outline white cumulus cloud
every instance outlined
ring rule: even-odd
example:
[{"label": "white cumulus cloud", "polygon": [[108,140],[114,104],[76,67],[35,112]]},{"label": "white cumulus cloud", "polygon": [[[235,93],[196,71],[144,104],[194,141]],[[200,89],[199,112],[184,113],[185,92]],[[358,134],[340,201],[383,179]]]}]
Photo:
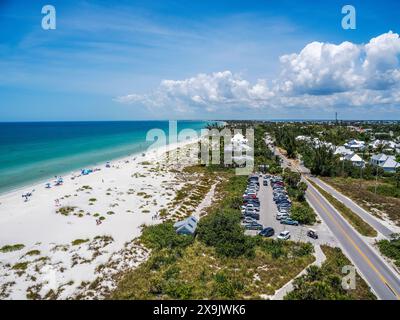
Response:
[{"label": "white cumulus cloud", "polygon": [[163,80],[158,88],[147,94],[130,94],[116,98],[118,102],[144,105],[151,109],[158,109],[164,107],[180,112],[192,112],[203,111],[212,112],[218,109],[228,110],[239,106],[251,109],[273,108],[277,109],[296,106],[306,108],[320,108],[378,106],[376,107],[388,106],[392,108],[400,102],[400,36],[392,31],[371,39],[367,44],[356,44],[349,42],[338,44],[315,42],[309,43],[298,53],[287,54],[280,57],[281,71],[278,77],[269,84],[265,79],[260,79],[252,83],[241,76],[230,71],[215,72],[210,74],[200,74],[184,80]]}]

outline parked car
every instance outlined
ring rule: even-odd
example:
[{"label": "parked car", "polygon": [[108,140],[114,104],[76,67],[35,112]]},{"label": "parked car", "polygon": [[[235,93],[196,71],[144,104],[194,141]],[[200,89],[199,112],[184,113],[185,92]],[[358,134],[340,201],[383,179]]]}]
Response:
[{"label": "parked car", "polygon": [[259,235],[261,236],[268,237],[272,237],[274,234],[274,229],[270,227],[267,227],[260,231]]},{"label": "parked car", "polygon": [[290,218],[285,218],[287,219],[281,219],[280,223],[282,224],[289,225],[298,226],[299,224],[299,222]]},{"label": "parked car", "polygon": [[282,220],[289,218],[289,214],[283,213],[284,214],[278,213],[276,216],[276,220],[280,220],[284,219]]},{"label": "parked car", "polygon": [[308,236],[314,239],[318,239],[318,235],[316,231],[312,229],[309,229],[307,232],[307,236]]},{"label": "parked car", "polygon": [[256,222],[252,222],[254,223],[245,224],[245,229],[250,230],[262,230],[263,228],[264,227],[260,224]]},{"label": "parked car", "polygon": [[254,219],[256,220],[260,220],[260,215],[257,213],[245,213],[244,215],[245,217],[249,217]]},{"label": "parked car", "polygon": [[254,223],[258,222],[254,219],[250,217],[246,217],[243,219],[243,223],[246,224],[250,224],[256,222]]},{"label": "parked car", "polygon": [[290,232],[286,230],[287,231],[284,231],[280,232],[280,234],[276,237],[281,240],[286,240],[290,239]]},{"label": "parked car", "polygon": [[260,206],[254,205],[253,203],[249,203],[246,205],[246,209],[253,209],[257,211],[261,210],[260,209]]},{"label": "parked car", "polygon": [[263,181],[263,186],[268,186],[268,181],[266,180]]}]

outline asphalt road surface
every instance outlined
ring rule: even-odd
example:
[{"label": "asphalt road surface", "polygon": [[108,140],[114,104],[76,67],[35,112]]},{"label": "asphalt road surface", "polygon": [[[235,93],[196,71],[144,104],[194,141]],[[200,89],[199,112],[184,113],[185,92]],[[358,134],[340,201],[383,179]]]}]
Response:
[{"label": "asphalt road surface", "polygon": [[335,236],[348,256],[379,298],[386,300],[393,300],[400,299],[400,280],[398,276],[376,252],[370,245],[363,240],[353,228],[329,203],[309,182],[308,184],[307,199],[313,206]]},{"label": "asphalt road surface", "polygon": [[332,187],[326,184],[319,179],[314,177],[308,177],[315,183],[320,187],[332,195],[344,204],[365,221],[369,224],[375,229],[387,238],[389,238],[391,234],[397,232],[386,226],[376,218],[355,203],[350,199],[336,190]]},{"label": "asphalt road surface", "polygon": [[[400,300],[400,279],[398,275],[379,255],[354,229],[338,212],[311,184],[306,178],[308,186],[306,197],[310,204],[314,207],[321,219],[325,222],[340,244],[346,254],[374,291],[378,298],[386,300]],[[283,160],[283,166],[289,166],[290,161],[278,153]],[[303,173],[302,168],[293,168],[293,169]],[[267,138],[266,142],[269,142]]]}]

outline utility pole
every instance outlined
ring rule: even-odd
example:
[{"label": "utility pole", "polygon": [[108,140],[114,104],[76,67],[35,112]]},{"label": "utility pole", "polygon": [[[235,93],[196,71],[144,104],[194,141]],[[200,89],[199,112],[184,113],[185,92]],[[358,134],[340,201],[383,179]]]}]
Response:
[{"label": "utility pole", "polygon": [[375,189],[375,195],[377,194],[377,190],[378,178],[379,171],[378,170],[379,168],[377,164],[376,169],[376,174]]}]

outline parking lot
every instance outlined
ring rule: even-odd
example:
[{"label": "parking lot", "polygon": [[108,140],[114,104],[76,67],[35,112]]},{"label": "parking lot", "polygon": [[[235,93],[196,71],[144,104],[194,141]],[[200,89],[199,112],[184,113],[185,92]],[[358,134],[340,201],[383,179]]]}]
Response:
[{"label": "parking lot", "polygon": [[[268,186],[263,186],[263,177],[259,177],[259,183],[260,187],[258,191],[257,196],[260,202],[260,218],[258,222],[265,228],[270,227],[274,228],[275,234],[272,238],[276,239],[280,232],[288,230],[291,236],[290,239],[294,241],[310,242],[316,244],[324,244],[337,242],[325,224],[318,223],[311,227],[313,230],[317,231],[318,239],[315,240],[307,236],[307,232],[310,227],[301,225],[297,226],[294,226],[282,224],[276,218],[278,211],[277,206],[273,199],[273,190],[271,186],[270,179],[268,179]],[[259,231],[253,230],[246,230],[246,234],[255,235],[259,233]]]}]

